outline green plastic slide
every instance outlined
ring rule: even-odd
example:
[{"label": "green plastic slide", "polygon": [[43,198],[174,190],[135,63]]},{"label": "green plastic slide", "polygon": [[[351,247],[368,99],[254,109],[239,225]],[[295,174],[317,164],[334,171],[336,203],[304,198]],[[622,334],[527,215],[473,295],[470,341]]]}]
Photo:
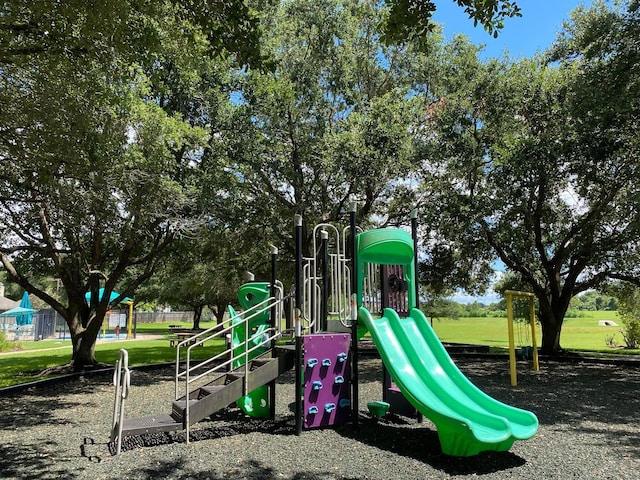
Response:
[{"label": "green plastic slide", "polygon": [[533,413],[504,404],[487,395],[470,382],[455,365],[423,314],[419,309],[412,309],[408,318],[400,318],[393,309],[385,309],[382,318],[374,319],[366,308],[360,306],[358,319],[367,327],[389,373],[403,394],[414,407],[436,425],[443,453],[454,456],[472,456],[484,451],[507,451],[515,441],[528,439],[538,431],[538,420]]}]

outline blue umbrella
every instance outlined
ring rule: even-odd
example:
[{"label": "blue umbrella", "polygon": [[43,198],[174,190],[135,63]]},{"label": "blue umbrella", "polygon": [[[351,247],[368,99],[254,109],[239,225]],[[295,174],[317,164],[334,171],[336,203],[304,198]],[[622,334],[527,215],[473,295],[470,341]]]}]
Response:
[{"label": "blue umbrella", "polygon": [[16,319],[22,316],[27,316],[27,315],[31,316],[39,310],[28,308],[24,308],[18,306],[4,312],[0,313],[0,317],[15,317]]},{"label": "blue umbrella", "polygon": [[[112,291],[110,295],[109,302],[110,303],[111,303],[120,295],[117,291]],[[100,288],[98,294],[98,300],[99,302],[102,298],[104,294],[104,288]],[[86,301],[89,303],[91,299],[91,292],[86,292],[85,297]],[[130,297],[126,297],[119,303],[125,303],[131,301]]]},{"label": "blue umbrella", "polygon": [[[16,325],[31,325],[33,320],[33,313],[27,313],[16,317]],[[23,294],[19,307],[24,309],[33,310],[30,300],[29,295],[26,290]]]}]

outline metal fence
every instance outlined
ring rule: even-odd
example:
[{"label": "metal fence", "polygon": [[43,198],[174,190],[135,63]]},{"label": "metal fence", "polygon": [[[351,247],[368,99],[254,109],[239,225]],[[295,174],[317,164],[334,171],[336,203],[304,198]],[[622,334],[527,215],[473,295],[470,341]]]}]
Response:
[{"label": "metal fence", "polygon": [[[65,320],[52,309],[42,309],[32,316],[32,324],[28,325],[17,325],[14,317],[8,317],[0,319],[0,328],[4,333],[6,339],[16,341],[33,341],[57,338],[62,339],[70,337],[68,327]],[[193,322],[193,318],[194,312],[190,311],[174,312],[142,312],[134,311],[134,324],[149,323],[159,323],[164,322],[189,325]],[[112,314],[128,314],[127,309],[120,312],[112,310]]]},{"label": "metal fence", "polygon": [[[134,311],[134,319],[137,324],[144,323],[161,323],[165,322],[176,323],[193,323],[194,313],[193,311],[156,312],[148,312]],[[126,313],[124,310],[122,313]]]},{"label": "metal fence", "polygon": [[21,341],[49,339],[55,336],[56,326],[56,315],[53,309],[40,310],[40,311],[32,316],[32,323],[27,325],[17,325],[15,317],[9,317],[3,318],[0,327],[4,333],[7,340]]}]

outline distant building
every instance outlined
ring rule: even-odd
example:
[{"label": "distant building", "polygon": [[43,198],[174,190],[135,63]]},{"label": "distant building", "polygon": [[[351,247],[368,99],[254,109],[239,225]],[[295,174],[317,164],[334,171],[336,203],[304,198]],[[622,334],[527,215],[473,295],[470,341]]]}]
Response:
[{"label": "distant building", "polygon": [[20,302],[9,299],[3,296],[0,296],[0,313],[11,309],[19,306]]},{"label": "distant building", "polygon": [[0,281],[0,313],[11,309],[19,306],[20,302],[12,300],[8,298],[4,297],[4,284]]}]

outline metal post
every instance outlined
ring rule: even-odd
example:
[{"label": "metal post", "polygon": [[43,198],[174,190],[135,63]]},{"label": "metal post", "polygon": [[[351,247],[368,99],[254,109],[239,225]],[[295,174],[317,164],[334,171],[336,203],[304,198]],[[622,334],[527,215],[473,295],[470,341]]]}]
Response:
[{"label": "metal post", "polygon": [[[133,300],[129,300],[131,301],[125,303],[128,305],[127,331],[127,339],[131,338],[135,338],[135,336],[133,332],[133,304],[134,304]],[[120,320],[118,320],[119,324]]]},{"label": "metal post", "polygon": [[320,231],[321,239],[321,249],[322,265],[321,269],[322,283],[322,299],[320,308],[321,318],[321,330],[325,332],[328,331],[328,310],[327,306],[328,302],[328,290],[329,286],[328,273],[328,232],[324,229]]},{"label": "metal post", "polygon": [[535,323],[535,298],[532,294],[529,298],[530,305],[530,318],[532,335],[533,359],[533,371],[539,371],[539,359],[538,354],[536,334]]},{"label": "metal post", "polygon": [[295,405],[296,427],[296,435],[302,434],[303,418],[302,383],[302,333],[301,323],[302,301],[302,218],[303,216],[296,214],[294,218],[295,232]]},{"label": "metal post", "polygon": [[[359,399],[358,350],[358,329],[357,312],[356,308],[352,305],[352,312],[356,312],[352,319],[351,337],[352,361],[352,421],[354,429],[358,427],[359,419]],[[352,267],[351,282],[351,301],[353,305],[356,300],[357,294],[357,270],[358,266],[357,262],[356,243],[356,215],[357,203],[353,200],[350,205],[350,223],[351,263]]]},{"label": "metal post", "polygon": [[[272,245],[270,246],[271,264],[271,295],[272,299],[271,316],[271,336],[280,331],[280,325],[281,319],[277,318],[276,296],[277,294],[276,284],[277,280],[277,264],[278,248]],[[269,416],[270,420],[275,420],[276,388],[276,381],[272,380],[267,386],[269,398]],[[276,345],[276,338],[273,337],[270,346],[273,351]]]},{"label": "metal post", "polygon": [[273,299],[273,305],[271,309],[271,328],[275,331],[279,326],[278,322],[281,320],[276,318],[277,312],[276,303],[275,303],[277,292],[276,286],[277,278],[277,264],[278,248],[272,245],[270,246],[271,266],[271,287],[270,294]]},{"label": "metal post", "polygon": [[418,253],[418,213],[416,208],[411,210],[411,228],[413,241],[414,251],[414,276],[413,280],[415,284],[414,286],[415,292],[415,303],[414,308],[419,308],[419,296]]}]

